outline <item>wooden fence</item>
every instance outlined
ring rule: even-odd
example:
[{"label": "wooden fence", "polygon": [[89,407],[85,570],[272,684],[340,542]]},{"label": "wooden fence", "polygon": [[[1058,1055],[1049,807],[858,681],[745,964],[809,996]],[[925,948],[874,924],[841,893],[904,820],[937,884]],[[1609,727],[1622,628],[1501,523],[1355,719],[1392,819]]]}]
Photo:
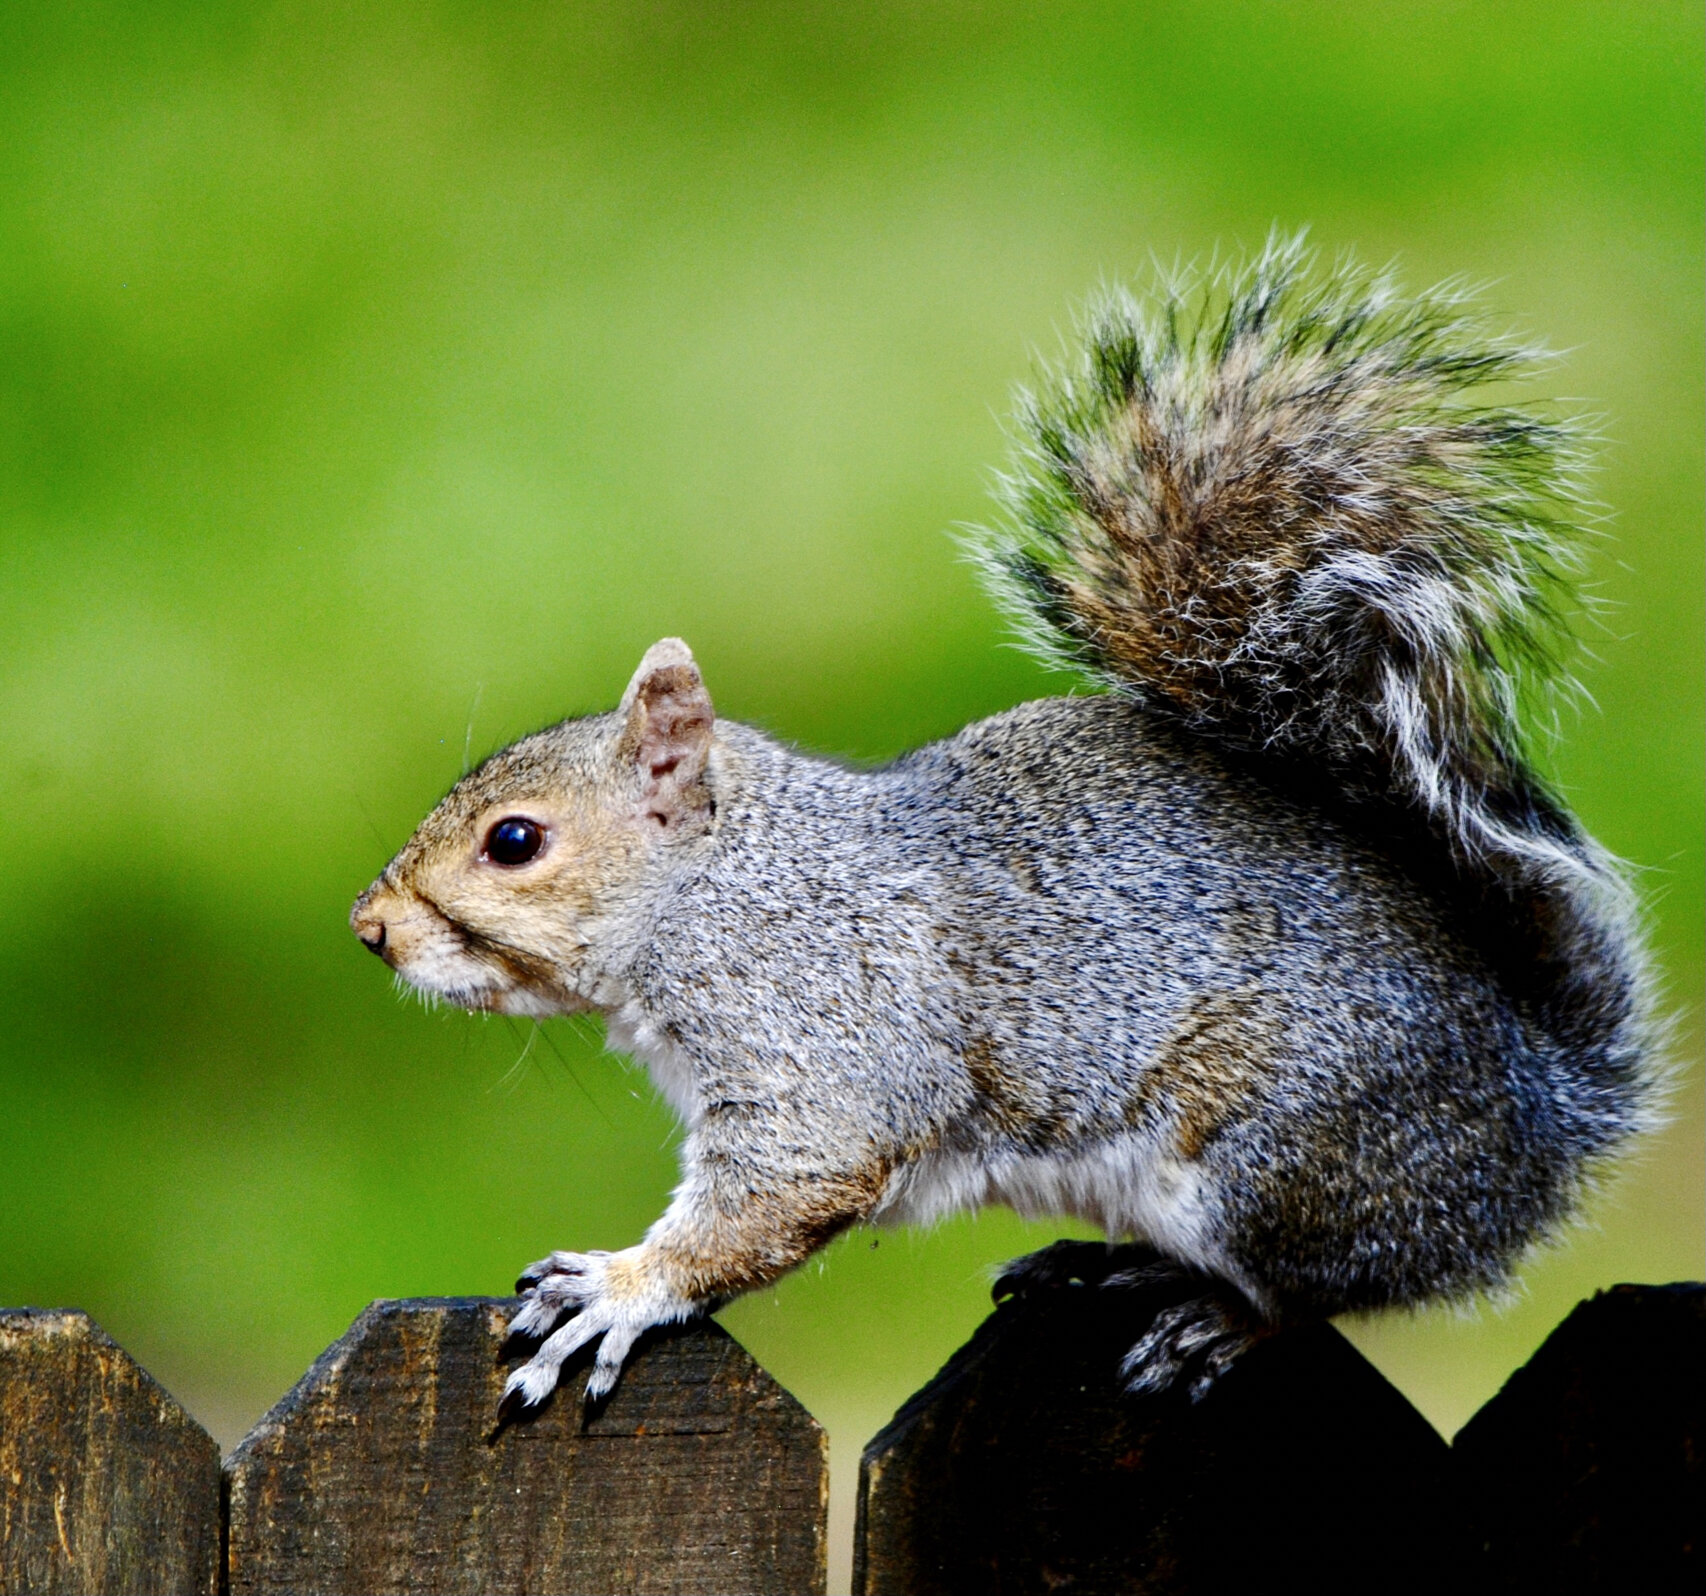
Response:
[{"label": "wooden fence", "polygon": [[[1581,1305],[1450,1446],[1330,1327],[1290,1331],[1258,1347],[1203,1401],[1122,1396],[1113,1373],[1135,1334],[1132,1301],[1089,1289],[1061,1289],[1006,1303],[866,1448],[860,1486],[854,1590],[868,1593],[1187,1592],[1253,1589],[1520,1591],[1680,1589],[1700,1563],[1706,1286],[1618,1287]],[[0,1310],[0,1593],[813,1592],[825,1588],[826,1452],[821,1427],[716,1324],[681,1327],[643,1342],[613,1397],[589,1419],[581,1413],[585,1366],[538,1419],[496,1428],[508,1303],[483,1298],[375,1302],[221,1464],[213,1441],[83,1313]]]}]

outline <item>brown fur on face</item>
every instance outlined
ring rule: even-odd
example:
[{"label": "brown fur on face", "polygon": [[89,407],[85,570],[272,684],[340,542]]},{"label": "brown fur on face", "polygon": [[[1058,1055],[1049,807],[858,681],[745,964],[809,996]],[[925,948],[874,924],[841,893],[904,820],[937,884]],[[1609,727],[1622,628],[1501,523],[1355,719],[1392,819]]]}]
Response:
[{"label": "brown fur on face", "polygon": [[[715,726],[708,696],[686,646],[669,639],[648,652],[618,713],[562,723],[509,746],[461,779],[352,909],[351,927],[403,977],[423,990],[465,1007],[535,1015],[584,1009],[594,1002],[601,946],[621,940],[624,922],[654,879],[657,852],[689,842],[708,822],[713,807],[703,785]],[[506,818],[523,818],[540,827],[545,841],[534,858],[513,866],[496,862],[485,849],[492,828]]]}]

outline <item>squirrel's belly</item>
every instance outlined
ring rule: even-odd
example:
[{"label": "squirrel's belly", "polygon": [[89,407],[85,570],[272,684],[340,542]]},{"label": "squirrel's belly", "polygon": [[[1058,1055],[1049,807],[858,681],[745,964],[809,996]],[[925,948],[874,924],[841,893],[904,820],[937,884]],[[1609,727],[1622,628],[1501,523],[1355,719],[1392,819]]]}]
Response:
[{"label": "squirrel's belly", "polygon": [[897,1168],[871,1218],[885,1224],[929,1224],[956,1212],[969,1212],[991,1203],[1004,1204],[1024,1218],[1076,1218],[1100,1227],[1110,1240],[1140,1241],[1177,1260],[1251,1289],[1221,1243],[1220,1203],[1207,1168],[1179,1157],[1169,1138],[1133,1132],[1065,1152],[1028,1153],[1016,1150],[932,1151]]}]

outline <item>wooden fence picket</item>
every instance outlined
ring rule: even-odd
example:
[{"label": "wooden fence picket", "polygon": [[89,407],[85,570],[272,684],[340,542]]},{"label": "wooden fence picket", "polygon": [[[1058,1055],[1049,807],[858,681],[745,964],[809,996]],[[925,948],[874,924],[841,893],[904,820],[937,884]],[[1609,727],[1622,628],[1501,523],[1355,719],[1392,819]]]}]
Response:
[{"label": "wooden fence picket", "polygon": [[1258,1588],[1515,1593],[1693,1589],[1706,1546],[1706,1285],[1618,1286],[1580,1305],[1448,1446],[1349,1344],[1326,1325],[1282,1332],[1250,1352],[1196,1405],[1180,1391],[1136,1399],[1118,1390],[1119,1356],[1147,1326],[1157,1304],[1080,1284],[1007,1301],[865,1449],[861,1478],[854,1589],[863,1596],[1068,1589],[1085,1593],[1186,1593]]},{"label": "wooden fence picket", "polygon": [[105,1591],[133,1596],[211,1596],[218,1589],[220,1541],[220,1463],[216,1444],[159,1385],[81,1311],[26,1309],[0,1310],[0,1594],[96,1596]]},{"label": "wooden fence picket", "polygon": [[1706,1286],[1687,1283],[1664,1286],[1620,1285],[1580,1304],[1456,1437],[1453,1447],[1489,1591],[1555,1592],[1682,1589],[1697,1588],[1706,1565]]},{"label": "wooden fence picket", "polygon": [[653,1334],[634,1353],[612,1398],[590,1418],[583,1417],[584,1364],[538,1418],[495,1430],[509,1303],[488,1298],[376,1301],[226,1460],[230,1596],[309,1596],[313,1593],[650,1592],[821,1592],[826,1584],[826,1438],[817,1423],[716,1324],[702,1323]]},{"label": "wooden fence picket", "polygon": [[867,1447],[862,1469],[853,1590],[861,1596],[986,1596],[1041,1591],[1173,1593],[1273,1589],[1429,1591],[1460,1588],[1467,1546],[1455,1504],[1449,1447],[1403,1397],[1334,1330],[1322,1324],[1278,1335],[1250,1352],[1198,1403],[1179,1387],[1159,1397],[1133,1397],[1120,1389],[1118,1365],[1153,1313],[1125,1294],[1074,1285],[1007,1302]]}]

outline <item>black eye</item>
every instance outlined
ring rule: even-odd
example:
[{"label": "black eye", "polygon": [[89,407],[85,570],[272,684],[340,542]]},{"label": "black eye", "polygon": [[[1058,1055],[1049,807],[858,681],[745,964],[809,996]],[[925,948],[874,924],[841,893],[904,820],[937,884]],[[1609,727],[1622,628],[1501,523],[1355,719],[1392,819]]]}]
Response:
[{"label": "black eye", "polygon": [[502,819],[493,825],[487,835],[484,850],[485,856],[497,864],[508,866],[520,865],[530,860],[539,852],[544,840],[544,833],[541,827],[531,820],[521,817],[512,816]]}]

